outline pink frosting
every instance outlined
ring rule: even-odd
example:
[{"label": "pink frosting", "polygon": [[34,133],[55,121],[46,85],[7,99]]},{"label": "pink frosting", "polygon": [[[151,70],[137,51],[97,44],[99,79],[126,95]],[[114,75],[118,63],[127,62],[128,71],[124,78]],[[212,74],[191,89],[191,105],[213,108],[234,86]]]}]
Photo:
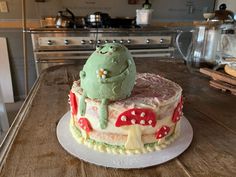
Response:
[{"label": "pink frosting", "polygon": [[[168,101],[172,98],[176,96],[181,94],[182,90],[180,86],[177,84],[173,82],[158,75],[149,73],[138,73],[136,76],[136,80],[135,85],[130,97],[123,100],[117,101],[113,103],[109,104],[121,105],[127,107],[132,107],[133,104],[146,104],[151,106]],[[81,94],[83,90],[79,87],[75,89]],[[76,81],[76,86],[79,86],[79,81]]]},{"label": "pink frosting", "polygon": [[143,98],[157,98],[160,102],[163,101],[168,100],[171,98],[177,94],[175,93],[181,92],[182,90],[180,86],[175,83],[160,76],[155,74],[147,73],[140,73],[142,74],[137,74],[137,76],[135,86],[132,93],[131,98],[135,99],[138,98],[142,97]]}]

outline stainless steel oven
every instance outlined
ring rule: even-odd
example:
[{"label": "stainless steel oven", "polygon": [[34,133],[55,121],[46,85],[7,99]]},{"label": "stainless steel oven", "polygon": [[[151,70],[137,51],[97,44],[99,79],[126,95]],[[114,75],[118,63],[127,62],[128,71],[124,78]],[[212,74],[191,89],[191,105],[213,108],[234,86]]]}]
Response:
[{"label": "stainless steel oven", "polygon": [[97,45],[101,45],[105,43],[120,43],[125,45],[129,49],[131,53],[134,58],[142,58],[145,60],[151,57],[157,57],[168,58],[173,57],[175,50],[174,44],[176,32],[163,28],[140,28],[118,29],[111,28],[111,29],[103,28],[105,29],[98,29],[94,28],[90,29],[86,29],[44,28],[37,29],[30,29],[33,44],[34,56],[36,64],[37,75],[41,74],[41,71],[49,67],[62,64],[72,64],[77,62],[80,60],[86,60],[89,56],[94,50]]}]

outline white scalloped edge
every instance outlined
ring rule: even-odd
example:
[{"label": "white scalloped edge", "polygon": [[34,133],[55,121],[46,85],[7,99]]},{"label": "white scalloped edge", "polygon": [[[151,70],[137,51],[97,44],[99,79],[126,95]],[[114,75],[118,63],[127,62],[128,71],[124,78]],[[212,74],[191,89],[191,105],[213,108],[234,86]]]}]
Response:
[{"label": "white scalloped edge", "polygon": [[[157,143],[153,145],[150,145],[146,144],[144,148],[137,150],[127,150],[120,148],[115,147],[111,147],[111,146],[99,143],[93,143],[82,137],[82,135],[80,135],[74,131],[75,129],[72,119],[69,120],[71,120],[70,123],[69,128],[70,126],[70,131],[72,134],[72,135],[78,143],[83,144],[92,149],[96,151],[103,152],[111,154],[121,154],[126,155],[141,154],[156,151],[158,151],[165,148],[175,140],[180,134],[179,126],[176,126],[178,129],[170,138],[161,144],[159,146]],[[78,129],[75,131],[79,131]],[[94,139],[93,141],[95,141]]]}]

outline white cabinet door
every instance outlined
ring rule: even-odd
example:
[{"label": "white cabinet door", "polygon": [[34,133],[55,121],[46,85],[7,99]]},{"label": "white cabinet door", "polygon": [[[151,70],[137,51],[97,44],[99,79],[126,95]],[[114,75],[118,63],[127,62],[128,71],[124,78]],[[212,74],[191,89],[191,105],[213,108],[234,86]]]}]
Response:
[{"label": "white cabinet door", "polygon": [[9,62],[9,57],[8,53],[7,46],[6,38],[2,38],[1,36],[0,41],[0,84],[2,92],[4,102],[6,103],[10,103],[14,102],[14,97],[13,92],[12,81]]}]

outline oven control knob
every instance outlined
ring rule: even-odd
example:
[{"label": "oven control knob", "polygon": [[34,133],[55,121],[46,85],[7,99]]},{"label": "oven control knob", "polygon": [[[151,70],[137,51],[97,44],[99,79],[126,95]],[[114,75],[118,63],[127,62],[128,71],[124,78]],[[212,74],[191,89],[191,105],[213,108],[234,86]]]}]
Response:
[{"label": "oven control knob", "polygon": [[65,39],[67,40],[64,40],[64,44],[67,45],[69,44],[69,40]]},{"label": "oven control knob", "polygon": [[81,40],[81,44],[85,44],[87,42],[85,40]]},{"label": "oven control knob", "polygon": [[89,40],[89,44],[93,44],[95,42],[93,40]]},{"label": "oven control knob", "polygon": [[101,40],[97,40],[97,44],[101,44]]},{"label": "oven control knob", "polygon": [[52,45],[53,44],[52,40],[48,40],[47,43],[48,45]]},{"label": "oven control knob", "polygon": [[150,39],[146,39],[146,43],[149,44],[150,43]]},{"label": "oven control knob", "polygon": [[129,45],[131,43],[131,39],[128,39],[127,42]]},{"label": "oven control knob", "polygon": [[106,40],[103,42],[108,43],[109,43],[109,40]]},{"label": "oven control knob", "polygon": [[118,41],[114,40],[111,42],[115,43]]},{"label": "oven control knob", "polygon": [[124,40],[120,40],[120,44],[123,44],[124,42]]},{"label": "oven control knob", "polygon": [[160,42],[161,44],[165,42],[166,41],[162,38],[161,37]]}]

